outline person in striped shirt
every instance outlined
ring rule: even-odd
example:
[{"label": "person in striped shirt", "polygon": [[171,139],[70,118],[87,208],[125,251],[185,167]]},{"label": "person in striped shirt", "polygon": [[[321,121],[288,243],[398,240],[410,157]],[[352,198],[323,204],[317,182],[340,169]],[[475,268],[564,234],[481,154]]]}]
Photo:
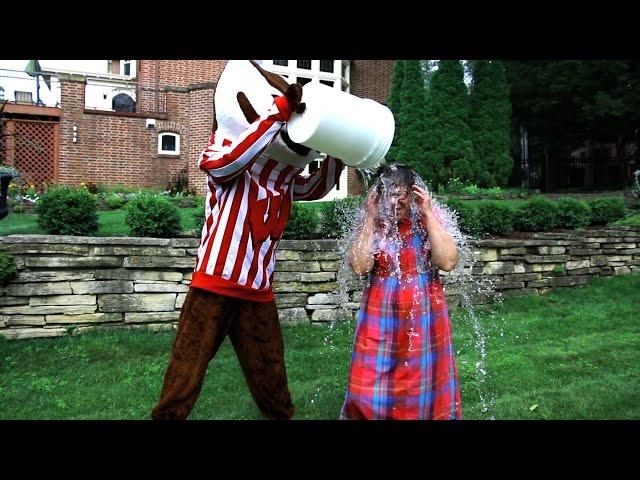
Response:
[{"label": "person in striped shirt", "polygon": [[[200,154],[199,167],[207,173],[205,220],[190,287],[184,302],[159,402],[152,411],[153,419],[186,419],[197,400],[208,365],[227,334],[235,350],[251,393],[262,414],[271,419],[290,419],[295,411],[287,384],[283,340],[272,288],[277,248],[291,211],[292,201],[321,199],[336,185],[344,166],[341,160],[327,156],[319,169],[310,176],[300,175],[306,165],[319,157],[320,153],[291,141],[286,132],[286,124],[293,112],[302,113],[305,107],[301,101],[302,89],[299,84],[289,85],[282,77],[265,71],[252,61],[253,66],[275,91],[272,106],[262,115],[258,115],[244,92],[237,92],[237,101],[248,126],[233,139],[231,130],[215,123],[207,148]],[[218,92],[224,92],[224,71],[216,90],[216,106]],[[216,111],[216,118],[225,117]]]}]

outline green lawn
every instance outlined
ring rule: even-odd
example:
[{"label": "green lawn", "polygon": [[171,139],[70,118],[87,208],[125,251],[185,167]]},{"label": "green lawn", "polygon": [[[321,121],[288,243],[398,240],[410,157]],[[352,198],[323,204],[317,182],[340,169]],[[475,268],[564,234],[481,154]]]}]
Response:
[{"label": "green lawn", "polygon": [[[15,234],[46,234],[46,232],[39,227],[37,221],[37,214],[16,214],[12,213],[0,222],[0,236]],[[99,223],[100,226],[96,236],[125,236],[129,235],[129,229],[125,222],[125,215],[126,213],[124,209],[119,209],[115,210],[98,211]],[[180,208],[182,230],[190,230],[196,228],[196,223],[193,217],[193,212],[198,211],[200,208]]]},{"label": "green lawn", "polygon": [[[478,317],[487,336],[487,380],[483,394],[496,400],[488,413],[481,412],[474,366],[479,357],[468,316],[463,311],[454,315],[454,335],[459,365],[464,417],[468,419],[482,419],[492,415],[497,419],[640,419],[640,404],[637,400],[640,383],[640,318],[637,305],[640,275],[598,279],[586,287],[558,290],[547,295],[513,298],[487,308]],[[94,332],[72,337],[15,341],[0,340],[0,419],[145,419],[158,398],[174,332],[117,331]],[[336,419],[343,401],[354,326],[351,321],[334,327],[304,326],[284,328],[289,380],[298,419]],[[227,340],[210,366],[201,395],[190,419],[255,419],[261,417],[252,401],[231,347]]]}]

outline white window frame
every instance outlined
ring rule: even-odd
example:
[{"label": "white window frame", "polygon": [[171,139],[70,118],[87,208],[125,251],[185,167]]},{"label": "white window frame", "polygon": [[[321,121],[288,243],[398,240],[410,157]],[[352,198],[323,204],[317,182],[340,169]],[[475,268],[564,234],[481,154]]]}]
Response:
[{"label": "white window frame", "polygon": [[[158,154],[162,155],[166,155],[179,156],[180,154],[180,134],[173,132],[160,132],[158,135]],[[162,138],[169,135],[175,137],[176,143],[176,151],[164,150],[162,148]]]},{"label": "white window frame", "polygon": [[[310,78],[312,82],[318,83],[322,80],[333,81],[333,87],[345,92],[350,93],[350,60],[334,60],[334,72],[324,72],[320,71],[320,60],[311,60],[311,70],[305,69],[297,68],[297,60],[288,60],[288,66],[275,65],[273,60],[263,60],[259,63],[267,70],[284,76],[288,82],[293,83],[297,77],[301,77]],[[343,64],[345,67],[345,76],[342,75]]]},{"label": "white window frame", "polygon": [[[124,78],[130,79],[136,77],[136,73],[137,61],[135,60],[120,60],[120,75]],[[124,72],[124,68],[126,64],[129,64],[130,70],[130,74],[125,76]]]}]

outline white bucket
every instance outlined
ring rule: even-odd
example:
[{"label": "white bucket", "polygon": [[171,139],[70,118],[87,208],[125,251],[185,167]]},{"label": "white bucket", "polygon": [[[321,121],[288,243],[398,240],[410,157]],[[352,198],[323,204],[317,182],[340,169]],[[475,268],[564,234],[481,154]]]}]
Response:
[{"label": "white bucket", "polygon": [[360,168],[374,168],[382,162],[390,147],[394,136],[395,124],[393,114],[387,107],[369,99],[363,99],[319,83],[309,82],[303,86],[302,102],[306,103],[306,110],[301,114],[293,114],[287,125],[287,133],[293,141],[340,159],[347,165]]}]

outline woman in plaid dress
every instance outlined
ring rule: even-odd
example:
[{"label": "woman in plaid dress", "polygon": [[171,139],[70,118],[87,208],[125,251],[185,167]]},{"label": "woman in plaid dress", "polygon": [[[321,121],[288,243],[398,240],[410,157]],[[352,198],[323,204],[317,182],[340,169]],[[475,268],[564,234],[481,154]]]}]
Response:
[{"label": "woman in plaid dress", "polygon": [[346,398],[340,415],[341,419],[461,419],[462,412],[450,321],[438,269],[449,271],[455,267],[458,256],[455,240],[443,229],[426,190],[417,185],[422,180],[408,167],[394,165],[385,169],[370,192],[365,203],[365,219],[350,251],[349,264],[356,275],[369,275],[369,286],[364,290],[354,341]]}]

